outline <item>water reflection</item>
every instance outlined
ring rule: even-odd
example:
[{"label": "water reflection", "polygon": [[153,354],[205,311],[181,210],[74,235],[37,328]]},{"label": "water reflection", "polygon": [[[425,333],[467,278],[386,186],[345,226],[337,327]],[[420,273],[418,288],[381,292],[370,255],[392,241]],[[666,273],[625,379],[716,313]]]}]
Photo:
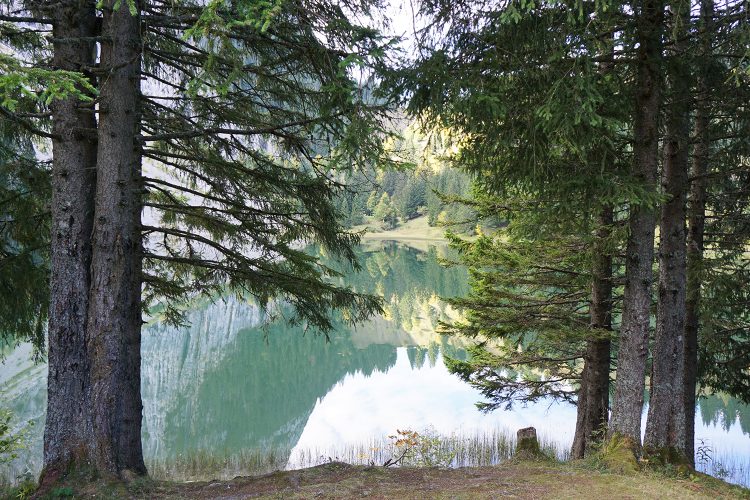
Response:
[{"label": "water reflection", "polygon": [[[231,455],[257,449],[276,449],[279,463],[295,466],[304,450],[319,450],[335,457],[335,449],[391,434],[398,428],[419,429],[429,425],[442,434],[484,432],[504,426],[513,431],[531,424],[566,448],[571,443],[576,410],[571,406],[543,402],[533,406],[485,415],[475,409],[479,394],[446,371],[441,356],[465,357],[461,342],[434,334],[437,321],[457,315],[437,298],[466,294],[466,271],[442,268],[437,260],[445,250],[423,252],[387,243],[361,250],[362,272],[346,276],[345,281],[360,291],[383,294],[386,313],[352,330],[339,320],[329,342],[279,321],[271,322],[254,304],[233,298],[213,304],[199,304],[187,315],[191,326],[177,329],[156,322],[143,331],[144,452],[148,463],[162,463],[193,455]],[[21,347],[0,366],[4,405],[25,421],[33,421],[31,448],[4,473],[15,477],[28,466],[31,473],[37,473],[41,464],[41,443],[46,395],[46,367],[30,364],[28,347]],[[723,461],[750,462],[750,409],[731,399],[714,396],[701,400],[696,436],[709,441]]]}]

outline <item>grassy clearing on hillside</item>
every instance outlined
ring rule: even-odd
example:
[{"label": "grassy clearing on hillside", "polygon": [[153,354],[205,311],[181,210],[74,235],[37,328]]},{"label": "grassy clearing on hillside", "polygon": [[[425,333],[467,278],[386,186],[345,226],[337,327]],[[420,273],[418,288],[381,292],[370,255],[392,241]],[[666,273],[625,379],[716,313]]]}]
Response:
[{"label": "grassy clearing on hillside", "polygon": [[394,229],[388,230],[383,229],[382,226],[376,223],[368,223],[352,228],[353,231],[368,230],[362,240],[393,240],[400,241],[404,240],[409,241],[431,241],[437,243],[446,243],[445,234],[446,228],[438,226],[429,226],[428,221],[426,216],[421,216],[401,224]]}]

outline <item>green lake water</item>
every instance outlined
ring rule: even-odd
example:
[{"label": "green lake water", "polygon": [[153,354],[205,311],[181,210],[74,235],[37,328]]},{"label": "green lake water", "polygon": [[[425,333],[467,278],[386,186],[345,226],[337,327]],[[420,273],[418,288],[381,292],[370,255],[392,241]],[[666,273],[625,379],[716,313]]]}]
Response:
[{"label": "green lake water", "polygon": [[[197,305],[188,313],[189,327],[176,328],[154,321],[144,329],[142,379],[144,406],[143,443],[147,464],[167,475],[183,478],[223,475],[229,477],[262,469],[249,463],[267,456],[266,468],[293,468],[331,459],[351,457],[356,447],[359,460],[368,461],[368,443],[386,439],[398,429],[430,430],[441,435],[478,436],[535,425],[543,438],[564,451],[571,444],[575,422],[575,407],[548,401],[484,415],[473,404],[481,399],[477,392],[446,371],[442,356],[464,357],[463,343],[434,334],[437,322],[457,314],[437,298],[466,294],[466,271],[441,267],[438,261],[444,248],[424,252],[389,242],[361,249],[362,272],[350,274],[343,280],[358,290],[384,295],[386,313],[354,329],[339,322],[329,341],[278,321],[271,321],[251,302],[232,298],[212,304]],[[712,396],[700,400],[696,423],[696,441],[701,454],[698,468],[750,486],[750,408],[728,397]],[[6,479],[38,474],[41,466],[42,436],[46,398],[46,367],[30,362],[30,346],[19,346],[0,366],[0,406],[10,408],[20,422],[33,424],[27,427],[29,446],[16,461],[0,469]]]}]

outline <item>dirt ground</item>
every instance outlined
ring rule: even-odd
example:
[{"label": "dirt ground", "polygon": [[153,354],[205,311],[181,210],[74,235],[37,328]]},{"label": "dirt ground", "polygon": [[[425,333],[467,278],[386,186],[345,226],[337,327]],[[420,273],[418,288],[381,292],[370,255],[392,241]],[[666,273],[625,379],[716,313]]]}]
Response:
[{"label": "dirt ground", "polygon": [[505,498],[534,499],[635,499],[750,498],[750,491],[703,475],[687,479],[668,478],[655,473],[639,473],[635,475],[620,475],[595,471],[566,464],[542,463],[513,463],[490,467],[455,469],[361,467],[336,462],[303,470],[278,472],[256,478],[237,478],[233,480],[185,483],[173,483],[145,480],[132,482],[125,490],[95,491],[81,491],[81,497],[98,498],[147,498],[242,499],[246,498],[289,499],[368,498],[377,499],[482,499]]}]

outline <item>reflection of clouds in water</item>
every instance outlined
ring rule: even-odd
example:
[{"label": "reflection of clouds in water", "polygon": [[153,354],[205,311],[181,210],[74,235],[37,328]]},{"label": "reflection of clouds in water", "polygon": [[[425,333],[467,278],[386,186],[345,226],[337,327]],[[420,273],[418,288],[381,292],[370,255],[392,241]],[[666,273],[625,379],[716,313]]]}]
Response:
[{"label": "reflection of clouds in water", "polygon": [[576,410],[572,405],[542,403],[524,408],[519,406],[510,411],[499,410],[486,415],[476,409],[475,403],[482,399],[479,393],[449,373],[441,360],[432,367],[427,364],[417,370],[411,367],[406,348],[397,348],[398,355],[396,364],[386,372],[375,372],[369,378],[360,373],[349,374],[323,398],[318,401],[291,456],[303,450],[334,448],[368,441],[373,438],[383,438],[399,429],[408,428],[418,430],[431,426],[441,434],[482,432],[500,428],[513,432],[522,427],[535,426],[542,436],[564,443],[571,443]]},{"label": "reflection of clouds in water", "polygon": [[[396,364],[385,372],[376,371],[369,377],[359,372],[346,375],[331,391],[318,401],[291,456],[290,466],[303,451],[337,449],[387,437],[399,429],[421,430],[431,425],[440,434],[489,432],[499,428],[514,433],[517,429],[529,426],[536,427],[542,439],[555,442],[566,448],[571,445],[575,427],[576,408],[568,404],[545,401],[525,407],[516,406],[510,411],[498,410],[489,414],[480,413],[473,404],[482,399],[479,393],[448,372],[441,359],[431,368],[427,362],[420,368],[411,368],[406,347],[399,347]],[[750,449],[750,436],[744,434],[738,422],[733,422],[728,431],[723,429],[721,422],[705,425],[699,415],[696,421],[696,439],[704,439],[716,453],[747,457]],[[642,430],[645,430],[647,406],[643,410]]]},{"label": "reflection of clouds in water", "polygon": [[700,445],[699,439],[704,440],[706,445],[710,446],[715,451],[724,454],[730,454],[745,457],[750,461],[750,436],[744,433],[736,419],[726,431],[720,418],[715,424],[704,424],[699,415],[696,420],[695,432],[696,446]]}]

